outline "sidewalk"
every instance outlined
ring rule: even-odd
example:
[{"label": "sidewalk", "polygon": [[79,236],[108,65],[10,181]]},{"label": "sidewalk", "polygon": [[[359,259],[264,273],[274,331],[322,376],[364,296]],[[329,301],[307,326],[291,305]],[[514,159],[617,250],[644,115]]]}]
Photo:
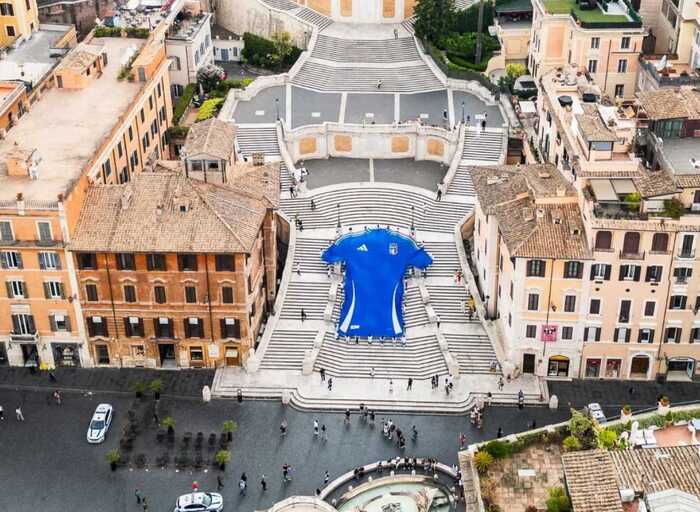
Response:
[{"label": "sidewalk", "polygon": [[0,387],[11,388],[50,388],[116,392],[131,392],[131,384],[139,380],[148,381],[159,378],[162,382],[162,395],[201,397],[201,390],[204,385],[212,385],[214,370],[203,369],[199,370],[158,370],[131,368],[127,369],[107,368],[84,369],[72,368],[58,368],[53,371],[58,382],[50,382],[47,371],[38,371],[34,374],[30,373],[28,369],[23,367],[2,367],[0,371]]}]

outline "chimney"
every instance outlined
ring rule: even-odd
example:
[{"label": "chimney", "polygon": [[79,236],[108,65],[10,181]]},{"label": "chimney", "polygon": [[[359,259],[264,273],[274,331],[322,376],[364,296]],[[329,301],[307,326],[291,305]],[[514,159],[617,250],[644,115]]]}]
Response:
[{"label": "chimney", "polygon": [[534,220],[534,213],[533,209],[528,207],[524,207],[523,209],[522,207],[522,214],[525,221],[530,221]]},{"label": "chimney", "polygon": [[537,208],[536,210],[536,214],[537,218],[544,218],[545,214],[545,210],[542,208]]}]

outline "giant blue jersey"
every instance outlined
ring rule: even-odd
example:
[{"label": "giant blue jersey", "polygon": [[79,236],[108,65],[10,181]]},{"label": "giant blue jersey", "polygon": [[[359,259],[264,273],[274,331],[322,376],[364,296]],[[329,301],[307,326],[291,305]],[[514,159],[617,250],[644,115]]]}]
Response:
[{"label": "giant blue jersey", "polygon": [[332,264],[344,261],[346,268],[344,287],[345,299],[341,310],[337,333],[341,335],[355,336],[396,337],[404,334],[402,306],[404,288],[403,277],[409,265],[424,270],[434,261],[424,248],[419,248],[412,239],[394,231],[377,228],[358,233],[345,235],[324,251],[321,257],[327,263]]}]

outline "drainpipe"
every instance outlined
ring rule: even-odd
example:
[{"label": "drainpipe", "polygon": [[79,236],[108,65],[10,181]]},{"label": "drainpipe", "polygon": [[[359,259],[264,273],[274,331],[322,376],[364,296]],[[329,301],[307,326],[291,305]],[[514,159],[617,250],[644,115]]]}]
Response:
[{"label": "drainpipe", "polygon": [[210,277],[208,267],[208,254],[204,254],[205,269],[207,289],[207,303],[209,319],[210,327],[210,339],[211,343],[214,343],[214,330],[212,309],[211,305],[212,301],[212,298],[210,290]]},{"label": "drainpipe", "polygon": [[[663,313],[659,343],[659,346],[657,352],[657,363],[656,374],[660,373],[661,363],[661,351],[663,343],[663,338],[665,329],[666,319],[668,307],[668,300],[670,296],[671,282],[672,273],[669,276],[668,283],[666,289],[666,299],[664,304]],[[675,252],[675,246],[678,234],[679,233],[675,232],[673,237],[672,250],[671,256],[672,260],[671,266],[669,269],[670,274],[673,269],[673,260]],[[666,372],[668,371],[666,368]]]},{"label": "drainpipe", "polygon": [[607,90],[607,82],[609,70],[609,66],[611,51],[612,42],[613,41],[609,40],[609,44],[606,62],[606,65],[603,92]]},{"label": "drainpipe", "polygon": [[117,343],[119,360],[120,362],[120,368],[122,365],[122,360],[119,348],[118,335],[118,326],[112,286],[111,275],[109,269],[109,261],[108,254],[105,252],[104,257],[105,266],[107,277],[110,297],[110,301],[113,317],[115,328],[115,336],[114,338]]}]

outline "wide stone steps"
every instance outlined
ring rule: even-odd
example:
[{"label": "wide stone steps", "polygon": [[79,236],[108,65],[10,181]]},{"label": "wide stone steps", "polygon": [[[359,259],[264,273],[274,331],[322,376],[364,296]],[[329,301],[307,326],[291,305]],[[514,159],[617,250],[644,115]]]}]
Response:
[{"label": "wide stone steps", "polygon": [[489,131],[479,132],[472,130],[467,130],[465,133],[465,140],[462,155],[462,160],[470,160],[491,161],[495,164],[501,160],[503,140],[501,131]]},{"label": "wide stone steps", "polygon": [[450,194],[455,194],[467,196],[475,196],[475,191],[470,170],[468,166],[460,164],[448,188],[447,193]]},{"label": "wide stone steps", "polygon": [[328,292],[330,288],[330,282],[305,282],[292,280],[287,291],[280,318],[297,320],[301,320],[301,310],[303,309],[306,315],[307,320],[322,320],[324,309],[328,301]]},{"label": "wide stone steps", "polygon": [[313,343],[316,335],[316,331],[280,330],[276,330],[273,334],[271,338],[261,361],[261,368],[266,369],[289,370],[301,370],[305,351],[313,348]]},{"label": "wide stone steps", "polygon": [[[330,66],[307,60],[291,81],[296,85],[319,91],[350,92],[422,92],[443,89],[443,85],[425,64],[401,67],[340,67]],[[376,87],[381,80],[381,88]]]},{"label": "wide stone steps", "polygon": [[413,38],[408,36],[396,39],[372,40],[349,40],[323,35],[319,35],[311,56],[318,59],[337,62],[378,63],[388,63],[417,61],[421,60]]},{"label": "wide stone steps", "polygon": [[291,176],[289,170],[286,165],[282,160],[280,163],[280,190],[283,192],[288,191],[293,184]]},{"label": "wide stone steps", "polygon": [[328,17],[318,12],[306,7],[302,7],[299,11],[295,12],[295,16],[315,26],[320,30],[322,30],[334,22]]},{"label": "wide stone steps", "polygon": [[321,252],[330,245],[331,240],[323,239],[317,239],[297,238],[294,259],[294,265],[293,270],[296,272],[298,262],[302,275],[309,273],[313,273],[326,274],[328,265],[321,260]]},{"label": "wide stone steps", "polygon": [[[308,198],[286,199],[281,200],[281,209],[289,216],[299,215],[303,222],[304,228],[324,228],[336,226],[339,211],[341,225],[361,225],[374,226],[378,225],[406,228],[410,228],[413,219],[416,229],[449,233],[453,233],[455,225],[474,207],[470,204],[444,202],[436,202],[420,194],[406,191],[381,188],[353,188],[349,186],[343,189],[314,195],[316,209],[312,212],[310,208],[310,202]],[[411,205],[415,207],[412,212]]]},{"label": "wide stone steps", "polygon": [[409,328],[427,325],[429,320],[425,306],[422,301],[418,287],[414,286],[410,286],[404,295],[404,319],[405,327]]},{"label": "wide stone steps", "polygon": [[[465,323],[469,321],[466,312],[466,305],[469,295],[464,287],[456,285],[452,286],[434,286],[428,285],[428,291],[430,298],[430,302],[442,322]],[[479,323],[478,319],[473,316],[472,323]]]},{"label": "wide stone steps", "polygon": [[427,379],[436,374],[443,375],[447,373],[447,368],[435,336],[428,336],[409,338],[405,346],[401,346],[399,342],[385,341],[382,345],[377,339],[370,345],[365,339],[357,343],[353,341],[335,340],[335,333],[326,333],[323,344],[315,364],[316,371],[323,367],[328,375],[361,378],[370,378],[370,370],[374,368],[376,378],[406,379],[410,377],[416,379]]},{"label": "wide stone steps", "polygon": [[245,157],[250,158],[254,152],[263,152],[267,158],[280,158],[280,152],[276,129],[275,127],[242,126],[238,125],[236,133],[236,139],[241,152]]},{"label": "wide stone steps", "polygon": [[430,277],[454,277],[456,272],[461,269],[456,247],[453,242],[436,242],[432,241],[423,243],[425,247],[433,259],[433,264],[428,269],[426,274]]},{"label": "wide stone steps", "polygon": [[415,17],[409,17],[411,18],[407,18],[402,21],[401,26],[408,32],[412,35],[415,33],[413,25],[415,20]]},{"label": "wide stone steps", "polygon": [[299,8],[299,4],[296,3],[289,0],[262,0],[262,2],[271,7],[287,11],[294,9]]},{"label": "wide stone steps", "polygon": [[447,341],[450,353],[454,355],[458,362],[460,367],[460,373],[471,374],[483,374],[490,373],[490,363],[498,361],[488,336],[484,335],[464,334],[451,334],[449,333],[444,335]]}]

